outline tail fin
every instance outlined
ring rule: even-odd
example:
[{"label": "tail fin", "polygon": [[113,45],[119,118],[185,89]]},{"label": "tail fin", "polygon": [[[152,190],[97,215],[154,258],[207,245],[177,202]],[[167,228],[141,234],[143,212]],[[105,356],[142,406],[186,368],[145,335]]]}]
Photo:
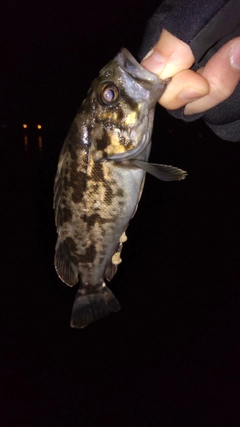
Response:
[{"label": "tail fin", "polygon": [[120,305],[118,301],[110,290],[107,287],[104,282],[101,286],[91,287],[91,293],[87,293],[87,287],[82,288],[78,290],[74,303],[72,311],[71,320],[71,327],[76,328],[84,328],[89,324],[97,320],[106,316],[112,312],[116,312],[120,310]]}]

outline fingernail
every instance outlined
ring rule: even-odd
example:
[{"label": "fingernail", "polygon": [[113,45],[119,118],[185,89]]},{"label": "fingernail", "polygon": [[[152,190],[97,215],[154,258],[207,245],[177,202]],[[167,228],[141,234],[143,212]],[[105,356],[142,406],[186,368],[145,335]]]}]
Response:
[{"label": "fingernail", "polygon": [[151,49],[146,55],[143,59],[142,61],[146,60],[153,52],[153,49]]},{"label": "fingernail", "polygon": [[238,41],[232,48],[230,52],[230,62],[233,68],[239,70],[240,70],[240,44]]},{"label": "fingernail", "polygon": [[145,57],[141,63],[141,65],[150,71],[157,74],[163,70],[165,64],[165,60],[164,57],[152,49]]},{"label": "fingernail", "polygon": [[178,98],[184,101],[192,101],[200,98],[207,94],[202,92],[194,88],[185,88],[178,96]]}]

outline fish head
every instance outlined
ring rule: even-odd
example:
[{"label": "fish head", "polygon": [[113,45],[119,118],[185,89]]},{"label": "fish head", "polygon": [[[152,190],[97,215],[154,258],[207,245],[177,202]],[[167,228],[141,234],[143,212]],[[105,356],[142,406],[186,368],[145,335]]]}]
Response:
[{"label": "fish head", "polygon": [[82,106],[88,118],[88,126],[91,142],[92,153],[94,160],[114,160],[118,161],[136,157],[145,150],[150,141],[152,130],[155,106],[157,101],[163,93],[167,83],[159,79],[157,75],[150,72],[142,67],[126,49],[122,49],[113,60],[108,63],[100,72],[99,76],[92,84],[87,97]]}]

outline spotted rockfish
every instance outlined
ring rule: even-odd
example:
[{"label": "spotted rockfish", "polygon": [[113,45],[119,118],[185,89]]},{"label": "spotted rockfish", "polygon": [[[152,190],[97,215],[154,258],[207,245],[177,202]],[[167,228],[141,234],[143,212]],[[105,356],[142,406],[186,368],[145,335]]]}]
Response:
[{"label": "spotted rockfish", "polygon": [[55,194],[54,198],[55,216],[58,235],[55,257],[55,265],[57,273],[61,280],[70,286],[80,283],[72,311],[71,327],[81,328],[111,312],[117,312],[120,308],[119,302],[104,282],[104,278],[110,281],[114,276],[121,261],[120,257],[123,244],[127,239],[125,231],[137,208],[142,192],[146,171],[163,180],[182,180],[187,173],[175,167],[147,163],[151,146],[151,138],[155,105],[165,89],[166,83],[162,81],[154,74],[143,68],[125,48],[120,53],[101,70],[99,76],[93,83],[72,124],[61,152],[55,182]]}]

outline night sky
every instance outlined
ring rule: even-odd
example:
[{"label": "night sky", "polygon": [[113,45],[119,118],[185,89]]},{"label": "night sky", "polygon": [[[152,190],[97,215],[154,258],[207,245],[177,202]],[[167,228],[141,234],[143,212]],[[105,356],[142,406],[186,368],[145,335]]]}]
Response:
[{"label": "night sky", "polygon": [[91,81],[95,78],[100,68],[113,58],[121,47],[127,47],[133,55],[137,55],[143,34],[146,22],[155,9],[153,1],[142,6],[140,2],[132,1],[125,3],[105,1],[99,3],[93,0],[85,2],[70,1],[59,3],[55,0],[47,2],[6,3],[5,9],[1,16],[3,24],[1,29],[2,49],[1,62],[3,67],[2,86],[4,103],[1,107],[1,114],[5,121],[36,120],[58,125],[72,120],[73,115],[84,97]]},{"label": "night sky", "polygon": [[[239,311],[240,307],[239,224],[240,144],[223,141],[215,136],[201,120],[187,124],[173,118],[159,105],[156,110],[151,161],[179,166],[189,173],[184,182],[163,183],[148,175],[138,211],[128,229],[128,242],[124,244],[121,265],[110,286],[122,306],[121,311],[91,325],[83,330],[72,330],[68,324],[76,291],[64,285],[57,277],[53,264],[56,235],[52,205],[53,182],[59,153],[68,129],[92,81],[104,65],[124,46],[137,57],[147,20],[157,7],[157,2],[117,2],[88,0],[83,6],[80,2],[6,2],[1,10],[1,39],[2,91],[0,140],[1,144],[1,261],[2,269],[1,280],[2,300],[0,386],[1,424],[5,427],[133,427],[151,427],[240,426],[239,397]],[[28,132],[21,128],[22,122],[30,125]],[[36,123],[41,123],[42,131],[36,131]]]}]

